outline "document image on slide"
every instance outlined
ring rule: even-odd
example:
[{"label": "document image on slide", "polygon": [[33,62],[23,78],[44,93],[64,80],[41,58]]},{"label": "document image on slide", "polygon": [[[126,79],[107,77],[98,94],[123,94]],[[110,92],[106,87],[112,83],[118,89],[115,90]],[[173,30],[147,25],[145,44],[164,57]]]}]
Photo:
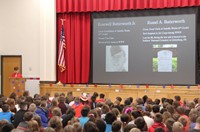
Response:
[{"label": "document image on slide", "polygon": [[106,72],[128,72],[128,45],[109,45],[107,46],[106,47]]},{"label": "document image on slide", "polygon": [[176,53],[177,48],[177,44],[167,44],[159,45],[161,44],[156,44],[154,45],[153,46],[153,52],[154,56],[152,60],[153,62],[153,72],[177,72],[177,51]]}]

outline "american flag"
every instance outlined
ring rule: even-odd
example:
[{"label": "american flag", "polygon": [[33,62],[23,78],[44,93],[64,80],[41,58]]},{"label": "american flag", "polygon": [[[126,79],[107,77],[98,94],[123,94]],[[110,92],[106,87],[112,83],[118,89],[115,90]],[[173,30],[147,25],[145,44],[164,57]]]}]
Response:
[{"label": "american flag", "polygon": [[62,25],[61,32],[59,45],[58,58],[58,65],[60,69],[61,73],[62,72],[66,69],[65,61],[65,57],[64,50],[66,47],[65,41],[64,26],[62,22]]}]

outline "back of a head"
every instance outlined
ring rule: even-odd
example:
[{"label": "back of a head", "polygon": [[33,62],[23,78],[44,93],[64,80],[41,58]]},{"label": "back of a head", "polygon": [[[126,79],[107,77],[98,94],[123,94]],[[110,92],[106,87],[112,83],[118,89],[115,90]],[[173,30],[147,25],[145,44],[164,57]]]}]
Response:
[{"label": "back of a head", "polygon": [[187,125],[187,119],[185,117],[181,116],[178,120],[184,127]]},{"label": "back of a head", "polygon": [[36,105],[33,103],[32,102],[29,106],[29,111],[34,112],[35,112],[36,108]]},{"label": "back of a head", "polygon": [[172,127],[172,132],[182,132],[183,130],[183,125],[179,122],[175,122]]},{"label": "back of a head", "polygon": [[54,93],[54,97],[57,98],[55,97],[59,97],[59,93],[55,92],[57,93]]},{"label": "back of a head", "polygon": [[82,132],[82,127],[80,123],[78,122],[77,122],[73,124],[74,130],[74,132]]},{"label": "back of a head", "polygon": [[122,98],[120,97],[116,97],[116,101],[117,99],[120,103],[122,100]]},{"label": "back of a head", "polygon": [[132,112],[132,116],[136,119],[137,117],[141,117],[142,116],[141,112],[137,110],[133,110]]},{"label": "back of a head", "polygon": [[174,114],[174,107],[172,105],[168,105],[166,108],[169,113]]},{"label": "back of a head", "polygon": [[155,114],[154,121],[157,123],[162,123],[162,121],[163,119],[161,114],[160,113],[156,113],[158,114]]},{"label": "back of a head", "polygon": [[108,112],[105,117],[105,120],[107,124],[111,124],[117,119],[114,113],[110,112]]},{"label": "back of a head", "polygon": [[178,106],[176,110],[177,110],[177,113],[181,115],[184,114],[185,110],[185,108],[181,106]]},{"label": "back of a head", "polygon": [[23,96],[26,97],[30,96],[29,95],[29,91],[27,90],[23,92]]},{"label": "back of a head", "polygon": [[145,121],[143,117],[139,117],[135,119],[135,125],[136,125],[138,129],[142,130],[146,130],[147,128],[146,122]]},{"label": "back of a head", "polygon": [[106,128],[106,125],[104,121],[103,120],[99,118],[99,119],[96,120],[96,126],[98,127],[99,131],[100,132],[105,132]]},{"label": "back of a head", "polygon": [[72,96],[73,95],[72,91],[69,91],[67,94],[67,96]]},{"label": "back of a head", "polygon": [[33,113],[31,112],[26,112],[23,117],[24,121],[30,121],[33,117]]},{"label": "back of a head", "polygon": [[60,96],[58,100],[59,103],[64,103],[65,101],[65,97],[64,96]]},{"label": "back of a head", "polygon": [[65,125],[64,132],[75,132],[75,130],[73,126],[71,125],[67,125],[66,127]]},{"label": "back of a head", "polygon": [[96,124],[90,121],[86,122],[88,123],[85,123],[83,130],[83,132],[99,132],[98,128],[97,128]]},{"label": "back of a head", "polygon": [[1,131],[4,132],[11,132],[14,128],[15,127],[11,124],[5,124],[4,126],[3,124]]},{"label": "back of a head", "polygon": [[155,99],[154,103],[157,105],[161,104],[160,103],[160,99]]},{"label": "back of a head", "polygon": [[168,118],[165,122],[166,126],[169,131],[172,131],[172,127],[175,121],[173,118]]},{"label": "back of a head", "polygon": [[105,96],[105,94],[101,93],[100,96],[100,98],[104,98]]},{"label": "back of a head", "polygon": [[180,98],[182,97],[178,96],[173,97],[176,99],[174,100],[180,101],[182,99]]},{"label": "back of a head", "polygon": [[34,132],[38,131],[37,132],[39,131],[39,126],[37,121],[36,120],[32,120],[28,122],[28,129],[30,129]]},{"label": "back of a head", "polygon": [[181,115],[176,113],[175,114],[174,113],[172,117],[175,121],[179,121],[178,120],[180,116]]},{"label": "back of a head", "polygon": [[91,98],[91,101],[94,102],[96,101],[96,96],[93,95]]},{"label": "back of a head", "polygon": [[48,127],[44,129],[44,132],[56,132],[55,129],[52,128],[52,127]]},{"label": "back of a head", "polygon": [[57,107],[55,107],[52,111],[52,115],[55,116],[61,117],[62,115],[61,109]]},{"label": "back of a head", "polygon": [[2,107],[3,112],[8,112],[10,107],[8,104],[4,104]]},{"label": "back of a head", "polygon": [[99,94],[96,92],[94,92],[93,95],[94,96],[97,98]]},{"label": "back of a head", "polygon": [[165,102],[166,98],[164,97],[162,98],[161,99],[162,104]]},{"label": "back of a head", "polygon": [[130,120],[129,115],[127,114],[121,114],[120,118],[122,122],[123,123],[128,124],[128,123]]},{"label": "back of a head", "polygon": [[112,125],[112,132],[120,132],[122,126],[122,122],[117,120],[113,122]]},{"label": "back of a head", "polygon": [[54,98],[51,103],[53,107],[54,106],[58,106],[58,100],[55,98]]},{"label": "back of a head", "polygon": [[84,106],[81,111],[82,118],[83,117],[87,117],[90,110],[89,107],[85,106]]},{"label": "back of a head", "polygon": [[129,131],[132,132],[141,132],[140,129],[136,128],[133,128]]},{"label": "back of a head", "polygon": [[145,103],[148,98],[147,94],[146,96],[145,94],[143,97],[143,102]]},{"label": "back of a head", "polygon": [[129,131],[133,128],[136,128],[136,125],[134,124],[127,124],[124,128],[124,132],[131,132]]},{"label": "back of a head", "polygon": [[172,116],[169,112],[166,111],[162,114],[163,118],[163,122],[164,122],[169,118]]},{"label": "back of a head", "polygon": [[154,105],[152,109],[154,113],[158,113],[160,110],[160,106],[158,105]]},{"label": "back of a head", "polygon": [[49,126],[55,129],[56,131],[62,129],[62,123],[59,117],[57,116],[53,116],[49,121]]},{"label": "back of a head", "polygon": [[104,114],[108,113],[110,109],[109,110],[109,106],[104,104],[101,109],[102,113],[103,114]]},{"label": "back of a head", "polygon": [[124,101],[124,105],[127,106],[131,104],[130,98],[128,98]]}]

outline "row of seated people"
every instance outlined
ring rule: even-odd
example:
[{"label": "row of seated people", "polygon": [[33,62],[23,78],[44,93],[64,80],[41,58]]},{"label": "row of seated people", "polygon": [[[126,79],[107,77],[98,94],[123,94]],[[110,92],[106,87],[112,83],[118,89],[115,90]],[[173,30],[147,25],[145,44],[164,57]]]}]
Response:
[{"label": "row of seated people", "polygon": [[134,99],[131,97],[126,98],[122,103],[122,97],[117,97],[114,102],[108,99],[104,99],[104,94],[93,93],[92,95],[84,93],[79,97],[74,97],[72,92],[64,93],[55,93],[54,97],[50,97],[49,93],[43,96],[36,94],[32,97],[29,95],[29,91],[25,91],[21,97],[17,97],[16,93],[12,93],[8,98],[3,95],[0,95],[0,131],[5,132],[45,132],[130,132],[200,132],[200,101],[199,97],[191,101],[184,100],[182,103],[180,96],[177,96],[173,99],[169,99],[165,98],[152,100],[146,95],[141,98]]}]

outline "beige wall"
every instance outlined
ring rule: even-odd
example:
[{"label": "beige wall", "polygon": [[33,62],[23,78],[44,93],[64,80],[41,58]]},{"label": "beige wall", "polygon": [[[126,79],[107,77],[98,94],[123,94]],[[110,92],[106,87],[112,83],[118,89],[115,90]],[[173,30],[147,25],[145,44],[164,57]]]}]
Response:
[{"label": "beige wall", "polygon": [[22,55],[22,64],[23,70],[22,68],[23,73],[22,73],[24,77],[40,77],[42,81],[55,81],[56,79],[56,21],[55,4],[55,0],[0,0],[0,55]]}]

